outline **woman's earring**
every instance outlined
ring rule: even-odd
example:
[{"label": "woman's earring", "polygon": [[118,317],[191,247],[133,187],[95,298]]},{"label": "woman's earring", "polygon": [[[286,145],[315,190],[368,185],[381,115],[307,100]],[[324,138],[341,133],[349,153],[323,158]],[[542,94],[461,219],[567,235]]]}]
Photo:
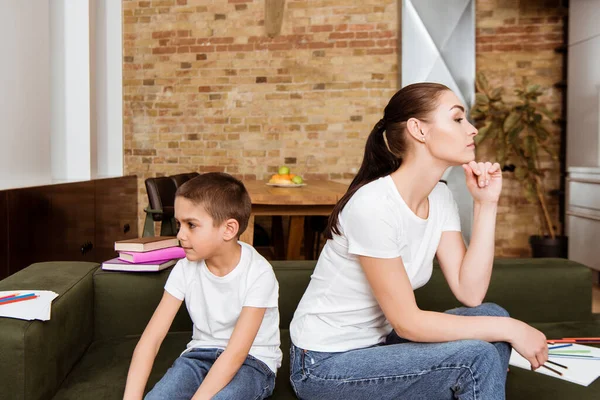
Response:
[{"label": "woman's earring", "polygon": [[425,142],[423,141],[425,141],[425,137],[423,135],[421,138],[421,141]]}]

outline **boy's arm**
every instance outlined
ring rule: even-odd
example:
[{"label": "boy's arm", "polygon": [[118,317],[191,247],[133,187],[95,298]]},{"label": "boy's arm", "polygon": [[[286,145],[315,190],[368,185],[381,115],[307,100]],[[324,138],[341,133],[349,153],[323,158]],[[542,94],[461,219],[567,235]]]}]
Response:
[{"label": "boy's arm", "polygon": [[218,358],[210,369],[206,377],[191,400],[199,400],[210,399],[231,381],[247,357],[251,347],[262,323],[266,308],[246,307],[243,307],[228,344],[225,350]]},{"label": "boy's arm", "polygon": [[183,302],[165,291],[161,300],[143,333],[134,351],[133,356],[127,378],[124,399],[131,400],[142,399],[147,381],[151,371],[154,360],[162,342],[168,331],[172,323],[174,318],[182,303]]}]

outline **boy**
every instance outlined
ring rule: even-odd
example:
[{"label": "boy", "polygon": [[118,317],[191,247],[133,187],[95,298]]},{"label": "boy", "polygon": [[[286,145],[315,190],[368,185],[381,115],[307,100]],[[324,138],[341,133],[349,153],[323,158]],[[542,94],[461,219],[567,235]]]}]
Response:
[{"label": "boy", "polygon": [[252,246],[237,241],[247,226],[251,209],[250,197],[242,183],[229,175],[222,173],[206,173],[187,182],[176,191],[175,217],[180,227],[177,236],[186,253],[186,258],[177,262],[165,285],[165,291],[134,352],[128,375],[124,399],[141,399],[157,352],[183,300],[193,321],[192,341],[163,377],[147,395],[145,399],[264,399],[273,393],[276,369],[281,365],[282,354],[280,348],[278,300],[278,285],[272,267]]}]

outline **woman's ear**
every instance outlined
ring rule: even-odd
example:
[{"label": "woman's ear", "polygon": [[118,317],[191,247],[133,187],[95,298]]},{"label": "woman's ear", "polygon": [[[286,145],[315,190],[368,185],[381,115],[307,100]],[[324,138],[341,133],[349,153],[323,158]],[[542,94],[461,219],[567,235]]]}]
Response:
[{"label": "woman's ear", "polygon": [[406,128],[409,134],[410,135],[416,140],[420,142],[424,142],[425,141],[425,137],[423,129],[424,128],[423,123],[419,120],[415,118],[410,118],[407,122]]},{"label": "woman's ear", "polygon": [[226,242],[233,239],[237,239],[237,237],[239,229],[239,224],[237,220],[232,218],[230,218],[224,222],[224,225],[225,229],[223,234],[223,238]]}]

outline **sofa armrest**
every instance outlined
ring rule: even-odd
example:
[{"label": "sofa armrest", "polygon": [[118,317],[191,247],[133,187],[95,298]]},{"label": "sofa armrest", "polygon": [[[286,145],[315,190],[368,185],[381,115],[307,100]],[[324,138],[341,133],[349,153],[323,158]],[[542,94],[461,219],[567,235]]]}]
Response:
[{"label": "sofa armrest", "polygon": [[34,400],[51,398],[74,365],[85,351],[91,342],[93,331],[93,286],[92,274],[99,264],[86,262],[48,262],[34,264],[1,281],[0,291],[13,290],[50,290],[60,294],[51,305],[51,319],[47,321],[30,321],[8,318],[0,318],[0,363],[3,367],[0,377],[0,391],[3,397],[15,400]]},{"label": "sofa armrest", "polygon": [[[592,280],[590,268],[570,260],[554,258],[529,258],[527,259],[496,259],[489,289],[484,301],[495,303],[505,308],[512,317],[530,323],[548,323],[568,321],[586,321],[594,318],[591,311],[592,299]],[[436,266],[430,282],[416,291],[417,301],[420,307],[427,310],[442,311],[452,306],[461,306],[452,295],[440,269]]]}]

